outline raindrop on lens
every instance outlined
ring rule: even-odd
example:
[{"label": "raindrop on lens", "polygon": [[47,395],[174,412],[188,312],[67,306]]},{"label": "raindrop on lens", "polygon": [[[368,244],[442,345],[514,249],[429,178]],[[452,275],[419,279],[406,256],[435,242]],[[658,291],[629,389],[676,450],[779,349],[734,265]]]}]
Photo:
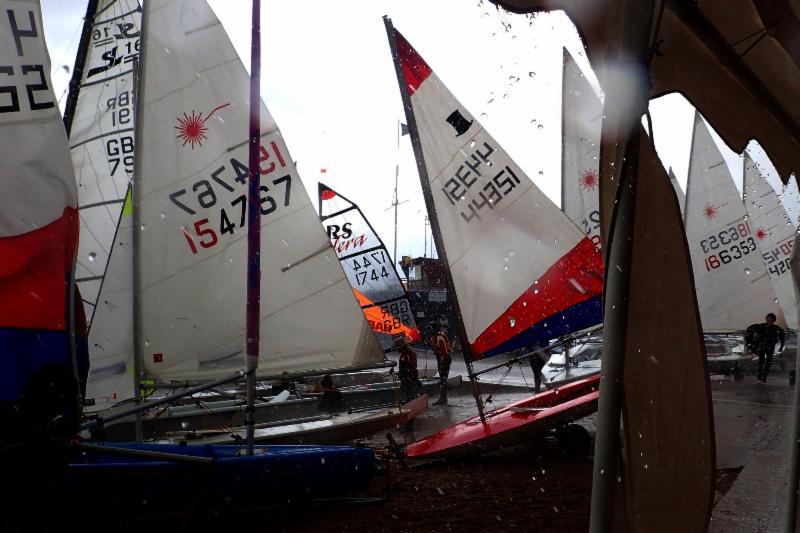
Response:
[{"label": "raindrop on lens", "polygon": [[746,267],[744,270],[745,274],[749,275],[751,272],[750,268]]},{"label": "raindrop on lens", "polygon": [[96,253],[94,252],[90,252],[88,255],[88,259],[90,262],[94,262],[96,259]]}]

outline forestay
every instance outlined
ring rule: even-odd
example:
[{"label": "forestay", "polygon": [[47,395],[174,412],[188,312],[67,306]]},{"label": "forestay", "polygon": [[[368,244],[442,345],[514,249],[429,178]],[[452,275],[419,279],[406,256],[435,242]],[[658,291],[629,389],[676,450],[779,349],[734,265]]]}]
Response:
[{"label": "forestay", "polygon": [[745,151],[744,160],[744,169],[743,194],[749,222],[754,231],[755,239],[766,267],[780,306],[784,314],[788,328],[797,329],[797,304],[794,286],[790,270],[790,263],[794,241],[795,229],[774,189],[760,171],[757,165]]},{"label": "forestay", "polygon": [[405,288],[402,284],[386,247],[358,206],[326,185],[319,183],[319,215],[324,227],[368,322],[383,347],[388,348],[392,343],[392,335],[402,334],[411,342],[420,341],[420,334],[416,326],[414,316]]},{"label": "forestay", "polygon": [[603,113],[603,104],[568,51],[563,49],[562,99],[562,209],[589,238],[599,246],[600,242],[599,188],[599,163],[600,141]]},{"label": "forestay", "polygon": [[771,311],[779,315],[779,324],[784,325],[783,315],[775,301],[776,297],[764,262],[760,255],[753,230],[747,219],[743,204],[724,160],[701,116],[696,113],[690,157],[685,216],[687,236],[691,254],[697,297],[704,332],[742,330],[752,323],[763,321],[763,317]]},{"label": "forestay", "polygon": [[498,144],[450,92],[399,32],[395,32],[397,54],[404,80],[401,89],[407,93],[416,126],[416,158],[425,169],[434,204],[428,205],[429,217],[437,218],[467,337],[477,358],[531,345],[601,322],[602,261],[595,245],[541,192]]},{"label": "forestay", "polygon": [[[219,21],[202,0],[155,0],[147,3],[145,77],[140,101],[144,105],[141,128],[140,206],[142,305],[142,354],[146,371],[162,379],[199,379],[225,375],[244,366],[247,144],[249,78]],[[260,151],[262,232],[261,357],[259,374],[334,369],[369,364],[383,360],[383,353],[364,318],[298,175],[280,132],[265,106],[261,108],[262,137]]]},{"label": "forestay", "polygon": [[71,156],[78,184],[78,203],[80,218],[80,240],[76,271],[76,277],[90,322],[89,339],[90,372],[87,385],[86,410],[96,410],[133,397],[134,391],[132,336],[132,233],[130,199],[126,205],[134,161],[134,61],[138,58],[140,45],[141,8],[136,0],[99,0],[93,19],[86,21],[89,42],[79,86],[72,89],[77,96],[70,135]]}]

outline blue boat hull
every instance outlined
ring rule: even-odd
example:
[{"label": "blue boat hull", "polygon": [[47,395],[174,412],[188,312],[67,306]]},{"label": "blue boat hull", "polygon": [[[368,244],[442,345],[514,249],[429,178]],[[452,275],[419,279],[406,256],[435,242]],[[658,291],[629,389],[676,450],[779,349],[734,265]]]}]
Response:
[{"label": "blue boat hull", "polygon": [[156,460],[103,451],[83,451],[67,466],[63,477],[57,484],[63,493],[80,494],[82,499],[111,500],[127,504],[141,503],[150,506],[162,503],[169,505],[182,496],[230,500],[256,500],[262,503],[280,503],[310,497],[339,495],[366,490],[375,472],[375,457],[371,449],[342,446],[256,446],[254,456],[244,455],[244,445],[190,445],[135,443],[119,443],[112,447],[211,458],[212,464],[198,464],[181,461]]}]

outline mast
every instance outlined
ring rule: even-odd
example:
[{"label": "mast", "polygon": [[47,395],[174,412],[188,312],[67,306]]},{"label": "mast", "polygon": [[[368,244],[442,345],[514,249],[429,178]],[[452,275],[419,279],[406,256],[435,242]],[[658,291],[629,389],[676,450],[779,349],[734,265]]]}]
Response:
[{"label": "mast", "polygon": [[253,0],[252,8],[251,56],[250,105],[249,144],[249,166],[247,238],[247,282],[246,331],[247,383],[246,396],[247,402],[245,416],[247,451],[248,455],[253,455],[255,412],[255,376],[258,366],[260,335],[260,321],[261,271],[260,263],[261,245],[260,229],[261,223],[260,181],[259,162],[260,130],[260,0]]},{"label": "mast", "polygon": [[562,129],[561,134],[561,169],[562,173],[561,178],[561,211],[566,214],[566,207],[565,203],[566,197],[566,176],[564,163],[565,159],[564,133],[565,123],[564,119],[565,115],[565,101],[566,71],[565,67],[568,53],[566,49],[562,47],[562,70],[561,111],[561,125]]},{"label": "mast", "polygon": [[410,98],[405,88],[405,79],[398,55],[395,33],[391,19],[387,16],[383,16],[384,21],[397,77],[400,91],[419,174],[422,191],[429,217],[433,239],[439,256],[445,269],[448,292],[451,298],[456,318],[457,331],[473,393],[480,418],[485,423],[485,417],[483,405],[480,395],[480,388],[472,366],[472,348],[467,336],[457,295],[438,221],[436,214],[436,209],[424,159],[419,133]]},{"label": "mast", "polygon": [[91,36],[91,33],[98,4],[98,0],[89,0],[86,12],[84,19],[84,23],[79,43],[72,75],[69,85],[69,90],[63,118],[65,128],[68,137],[70,136],[72,124],[79,94]]},{"label": "mast", "polygon": [[[69,86],[69,90],[63,120],[67,138],[70,137],[73,119],[80,89],[94,18],[97,10],[98,0],[89,0],[87,8],[72,75]],[[75,307],[77,303],[76,294],[76,274],[77,254],[71,266],[67,290],[67,325],[69,333],[69,349],[76,383],[80,384],[80,379],[77,361],[76,327],[75,320]],[[82,408],[83,401],[79,389],[77,399],[79,412]]]},{"label": "mast", "polygon": [[[147,37],[147,29],[150,11],[149,4],[143,6],[139,57],[134,60],[133,67],[135,84],[134,99],[135,128],[134,155],[134,170],[132,182],[132,213],[133,229],[132,248],[133,272],[132,281],[133,303],[133,356],[134,378],[134,399],[136,404],[141,404],[141,383],[143,354],[142,315],[142,293],[141,248],[142,231],[141,226],[141,202],[142,198],[141,171],[142,121],[144,114],[146,63]],[[141,441],[143,433],[141,412],[136,412],[136,439]]]}]

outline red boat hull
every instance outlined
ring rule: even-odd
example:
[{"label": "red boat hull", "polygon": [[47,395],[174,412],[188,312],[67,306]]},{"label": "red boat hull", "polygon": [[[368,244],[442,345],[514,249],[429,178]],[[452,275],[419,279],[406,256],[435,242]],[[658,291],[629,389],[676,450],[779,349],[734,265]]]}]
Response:
[{"label": "red boat hull", "polygon": [[519,443],[534,435],[574,421],[596,412],[599,393],[599,375],[565,385],[510,404],[486,415],[486,421],[482,423],[477,416],[455,425],[408,445],[405,454],[410,458],[425,458],[468,453],[476,453]]}]

